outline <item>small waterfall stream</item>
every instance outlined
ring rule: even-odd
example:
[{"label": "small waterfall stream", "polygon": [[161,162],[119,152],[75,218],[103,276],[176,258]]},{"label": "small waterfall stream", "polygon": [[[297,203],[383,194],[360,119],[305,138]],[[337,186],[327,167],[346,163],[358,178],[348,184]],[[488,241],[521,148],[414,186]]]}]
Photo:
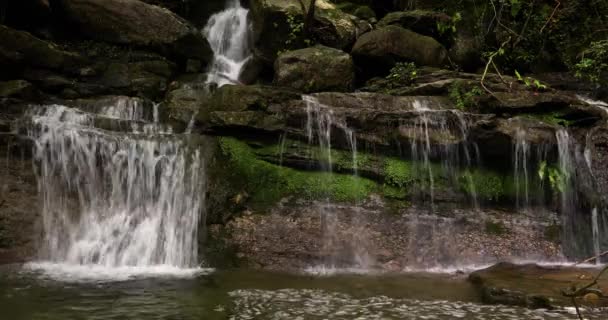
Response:
[{"label": "small waterfall stream", "polygon": [[[325,157],[325,161],[321,161],[322,170],[330,174],[330,180],[333,169],[332,164],[332,128],[338,128],[343,132],[352,154],[353,175],[357,176],[357,143],[355,133],[343,120],[335,117],[332,108],[319,102],[317,98],[306,95],[302,97],[306,104],[307,117],[306,130],[309,145],[318,144],[321,152],[321,157]],[[373,260],[367,249],[367,240],[365,232],[357,232],[352,235],[349,248],[351,252],[340,252],[341,242],[346,240],[340,238],[338,231],[339,219],[331,204],[331,199],[327,198],[320,210],[323,232],[323,252],[329,255],[328,259],[322,267],[331,269],[343,267],[346,259],[346,268],[356,268],[367,269],[372,266]],[[350,226],[356,229],[365,224],[364,218],[355,208],[351,215]]]},{"label": "small waterfall stream", "polygon": [[207,83],[214,83],[221,87],[227,84],[238,84],[242,69],[249,60],[251,56],[250,42],[251,36],[251,26],[248,18],[249,10],[242,7],[239,0],[228,0],[225,10],[211,16],[203,32],[208,40],[214,53],[213,61],[209,69]]},{"label": "small waterfall stream", "polygon": [[44,239],[40,255],[43,260],[62,265],[104,268],[136,268],[132,272],[162,266],[170,268],[194,268],[199,264],[197,241],[199,220],[204,218],[203,212],[205,183],[204,163],[198,148],[190,146],[187,138],[176,135],[165,135],[162,127],[155,124],[147,124],[143,134],[139,129],[142,125],[135,125],[125,132],[113,132],[94,128],[96,119],[111,118],[123,121],[144,120],[142,106],[125,101],[102,109],[98,115],[59,105],[35,106],[27,119],[27,134],[34,142],[34,160],[37,168],[41,195]]}]

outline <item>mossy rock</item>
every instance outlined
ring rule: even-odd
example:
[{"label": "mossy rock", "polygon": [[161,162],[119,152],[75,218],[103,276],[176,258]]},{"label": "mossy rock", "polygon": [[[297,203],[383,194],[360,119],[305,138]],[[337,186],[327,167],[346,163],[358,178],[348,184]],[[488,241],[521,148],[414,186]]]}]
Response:
[{"label": "mossy rock", "polygon": [[437,38],[438,39],[443,36],[438,29],[439,24],[449,25],[451,21],[451,17],[444,13],[424,10],[413,10],[411,11],[391,12],[379,21],[377,25],[379,27],[383,27],[391,25],[395,25],[400,26],[420,34]]},{"label": "mossy rock", "polygon": [[10,81],[0,82],[0,98],[16,98],[29,100],[37,97],[37,91],[33,85],[29,82],[24,80],[14,80]]},{"label": "mossy rock", "polygon": [[[300,0],[252,0],[251,5],[251,13],[255,32],[257,55],[261,62],[271,65],[281,51],[306,47],[313,41],[333,48],[344,49],[350,46],[355,40],[357,29],[351,16],[343,12],[333,4],[325,0],[316,1],[315,19],[311,39],[304,39],[303,27],[304,14],[309,8],[302,8]],[[305,1],[305,5],[309,5],[309,1]]]},{"label": "mossy rock", "polygon": [[445,63],[447,56],[447,52],[443,46],[433,38],[416,33],[398,26],[390,25],[364,34],[358,39],[353,48],[352,54],[358,67],[363,70],[362,73],[366,75],[385,75],[397,62],[404,61],[414,62],[417,66],[441,66]]},{"label": "mossy rock", "polygon": [[349,91],[353,88],[355,75],[353,62],[350,55],[340,50],[318,45],[313,47],[281,53],[275,62],[275,83],[280,86],[290,87],[307,93],[323,91]]}]

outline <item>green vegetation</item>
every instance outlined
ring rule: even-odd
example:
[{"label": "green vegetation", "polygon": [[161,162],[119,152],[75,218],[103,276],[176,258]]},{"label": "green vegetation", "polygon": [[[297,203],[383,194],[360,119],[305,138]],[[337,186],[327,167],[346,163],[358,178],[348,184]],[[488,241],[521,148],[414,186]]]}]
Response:
[{"label": "green vegetation", "polygon": [[551,188],[554,192],[559,192],[561,193],[565,191],[567,187],[567,182],[569,179],[568,173],[561,170],[553,166],[548,166],[546,162],[542,161],[539,165],[538,174],[540,181],[548,181]]},{"label": "green vegetation", "polygon": [[223,154],[228,157],[232,172],[236,179],[251,195],[253,203],[260,205],[272,204],[285,196],[296,194],[314,199],[329,198],[335,201],[346,202],[359,200],[366,197],[377,188],[377,184],[369,179],[349,175],[321,172],[311,172],[301,171],[272,164],[257,158],[249,145],[234,138],[222,137],[219,142]]},{"label": "green vegetation", "polygon": [[490,171],[480,170],[473,171],[467,170],[459,176],[458,181],[461,189],[468,194],[476,194],[479,199],[491,201],[497,201],[507,196],[514,195],[506,190],[504,181],[505,177],[501,176],[496,173]]},{"label": "green vegetation", "polygon": [[580,78],[585,78],[593,82],[598,83],[608,75],[608,40],[603,40],[601,41],[592,42],[589,48],[583,52],[583,55],[581,59],[575,66],[576,75]]},{"label": "green vegetation", "polygon": [[454,103],[457,108],[463,110],[471,108],[476,105],[476,97],[477,97],[483,94],[483,92],[481,88],[477,86],[473,86],[472,88],[468,90],[464,89],[462,83],[457,81],[452,84],[449,89],[449,95],[450,100]]},{"label": "green vegetation", "polygon": [[417,76],[417,69],[416,65],[412,62],[399,62],[392,68],[386,78],[389,82],[387,87],[392,88],[412,85]]},{"label": "green vegetation", "polygon": [[457,29],[457,24],[462,20],[462,16],[460,12],[455,12],[452,16],[448,24],[441,21],[437,21],[437,29],[439,33],[443,35],[444,34],[449,33],[453,34],[456,33]]},{"label": "green vegetation", "polygon": [[538,91],[545,90],[547,89],[547,85],[543,84],[537,79],[530,77],[523,77],[516,69],[514,72],[519,82],[521,82],[528,88],[533,88],[537,90]]},{"label": "green vegetation", "polygon": [[562,126],[566,126],[564,127],[570,126],[572,121],[563,118],[565,115],[563,111],[559,111],[554,111],[542,113],[533,113],[525,114],[521,115],[521,117],[535,120],[543,122],[551,125]]}]

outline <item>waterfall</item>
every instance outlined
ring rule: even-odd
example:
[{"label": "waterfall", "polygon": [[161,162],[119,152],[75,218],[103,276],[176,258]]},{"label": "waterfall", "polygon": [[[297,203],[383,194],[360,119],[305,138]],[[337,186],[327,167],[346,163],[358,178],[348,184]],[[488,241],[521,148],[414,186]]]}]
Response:
[{"label": "waterfall", "polygon": [[249,60],[251,55],[250,43],[251,35],[251,26],[248,19],[249,10],[242,7],[239,0],[228,0],[226,9],[211,16],[206,26],[203,31],[211,46],[214,56],[213,61],[209,69],[207,83],[214,83],[221,87],[227,84],[238,84],[242,69]]},{"label": "waterfall", "polygon": [[[514,158],[514,173],[516,193],[516,205],[519,210],[526,210],[529,206],[529,181],[528,168],[530,147],[526,139],[526,134],[525,130],[518,128],[516,135]],[[522,195],[521,185],[523,181],[523,193]]]},{"label": "waterfall", "polygon": [[27,133],[34,142],[34,158],[42,201],[43,239],[40,257],[55,264],[110,268],[167,266],[173,268],[190,268],[198,266],[197,239],[199,220],[204,218],[205,170],[199,149],[190,145],[185,137],[162,134],[162,130],[149,130],[120,133],[94,128],[95,118],[113,116],[125,120],[142,119],[140,110],[118,105],[103,109],[100,116],[59,105],[35,106],[28,116]]},{"label": "waterfall", "polygon": [[[410,140],[411,159],[416,167],[415,171],[424,175],[417,178],[421,181],[428,182],[428,195],[432,211],[434,207],[436,179],[439,173],[450,179],[458,179],[457,174],[459,170],[473,167],[481,164],[478,147],[474,144],[469,142],[469,125],[463,113],[457,110],[449,110],[433,109],[429,106],[428,101],[417,99],[412,102],[412,107],[417,116],[411,125],[405,126],[400,129]],[[471,174],[467,172],[462,177],[467,180],[468,187],[467,191],[471,199],[471,203],[475,210],[479,208],[476,189]],[[438,161],[442,164],[442,168],[433,167],[433,161]]]},{"label": "waterfall", "polygon": [[[336,117],[331,107],[321,104],[316,97],[306,95],[302,97],[306,104],[307,117],[306,130],[309,145],[313,146],[316,140],[321,152],[321,157],[326,157],[321,162],[322,170],[332,175],[332,128],[337,127],[343,132],[352,154],[354,175],[357,175],[357,144],[355,132],[349,128],[344,120]],[[340,247],[341,240],[338,235],[339,219],[330,202],[328,197],[320,209],[323,231],[323,252],[330,252],[328,261],[323,267],[335,268],[339,266],[338,259],[344,260],[344,256],[352,256],[347,266],[366,269],[373,265],[373,260],[367,249],[367,236],[364,231],[353,234],[350,247],[352,252],[333,252]],[[365,225],[364,217],[359,213],[357,208],[351,215],[351,226],[360,227]]]}]

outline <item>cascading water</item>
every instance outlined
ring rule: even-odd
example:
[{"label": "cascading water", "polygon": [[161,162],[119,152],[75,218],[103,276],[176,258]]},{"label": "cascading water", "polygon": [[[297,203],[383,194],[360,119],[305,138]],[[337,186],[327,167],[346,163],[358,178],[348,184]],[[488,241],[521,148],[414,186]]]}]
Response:
[{"label": "cascading water", "polygon": [[[461,169],[480,165],[479,150],[475,144],[469,142],[469,126],[463,113],[457,110],[449,110],[433,109],[429,106],[427,101],[417,99],[412,104],[413,109],[417,116],[413,124],[405,129],[410,140],[411,159],[416,167],[414,172],[419,172],[424,175],[417,178],[428,183],[427,189],[432,211],[434,206],[436,176],[439,172],[434,172],[433,161],[439,161],[442,166],[438,170],[451,179],[457,179],[456,172]],[[467,181],[468,191],[473,207],[479,208],[475,186],[469,173],[463,175]],[[438,136],[446,141],[434,141]]]},{"label": "cascading water", "polygon": [[138,268],[142,270],[162,266],[175,269],[193,268],[198,265],[197,238],[199,220],[204,218],[203,213],[205,181],[204,165],[198,148],[190,147],[186,137],[164,135],[157,130],[152,133],[118,133],[93,128],[94,118],[111,116],[126,120],[141,119],[138,110],[119,110],[120,105],[102,110],[101,116],[58,105],[34,107],[29,116],[28,135],[34,142],[34,160],[38,171],[40,192],[42,196],[43,242],[41,258],[55,264],[100,268]]},{"label": "cascading water", "polygon": [[238,84],[243,66],[249,61],[251,54],[250,44],[251,34],[251,26],[248,19],[249,10],[242,7],[239,0],[228,0],[225,11],[212,15],[203,31],[214,53],[213,61],[208,72],[208,76],[207,83],[214,83],[221,87],[227,84]]},{"label": "cascading water", "polygon": [[[309,96],[303,96],[303,99],[306,103],[307,118],[306,131],[309,145],[313,145],[316,141],[320,147],[321,155],[325,161],[321,161],[322,170],[331,174],[333,170],[332,167],[332,128],[336,127],[343,131],[352,153],[354,175],[357,175],[357,146],[356,137],[354,131],[348,127],[344,121],[335,117],[332,109],[328,106],[321,104],[315,97]],[[350,261],[346,263],[348,267],[367,269],[372,265],[373,261],[367,249],[367,238],[364,232],[356,232],[350,240],[352,242],[350,247],[352,252],[335,252],[337,248],[340,248],[340,241],[345,239],[340,239],[337,231],[339,223],[339,218],[332,208],[329,197],[320,209],[323,232],[323,252],[329,252],[329,259],[323,267],[335,268],[339,266],[338,259],[345,260],[343,256],[351,256]],[[353,212],[351,216],[351,225],[355,227],[364,225],[363,216],[358,212]]]}]

